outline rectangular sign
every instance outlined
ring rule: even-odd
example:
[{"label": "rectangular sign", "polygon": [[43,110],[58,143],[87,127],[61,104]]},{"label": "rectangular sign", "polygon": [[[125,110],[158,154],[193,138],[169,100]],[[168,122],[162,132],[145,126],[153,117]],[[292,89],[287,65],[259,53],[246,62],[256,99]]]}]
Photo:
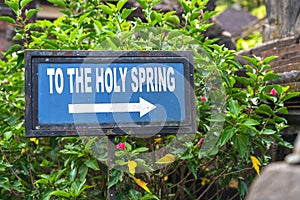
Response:
[{"label": "rectangular sign", "polygon": [[31,50],[25,52],[26,83],[26,137],[86,135],[103,135],[142,134],[195,133],[195,120],[193,72],[193,53],[183,51],[44,51]]}]

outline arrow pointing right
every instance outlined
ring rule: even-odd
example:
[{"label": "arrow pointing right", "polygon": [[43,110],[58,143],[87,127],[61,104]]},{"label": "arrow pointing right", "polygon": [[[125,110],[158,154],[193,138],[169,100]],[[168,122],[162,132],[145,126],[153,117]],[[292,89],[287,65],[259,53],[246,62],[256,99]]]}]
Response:
[{"label": "arrow pointing right", "polygon": [[107,113],[112,112],[110,113],[123,112],[139,112],[141,117],[148,113],[156,108],[156,106],[140,97],[139,98],[139,103],[114,103],[94,104],[69,104],[68,107],[68,111],[70,114],[89,113]]}]

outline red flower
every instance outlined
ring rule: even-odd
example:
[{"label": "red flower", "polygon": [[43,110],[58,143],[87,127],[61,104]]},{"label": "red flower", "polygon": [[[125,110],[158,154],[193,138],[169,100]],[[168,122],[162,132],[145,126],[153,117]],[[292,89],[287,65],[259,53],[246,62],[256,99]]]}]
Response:
[{"label": "red flower", "polygon": [[126,147],[125,143],[121,142],[117,144],[116,147],[117,148],[124,150],[126,149]]},{"label": "red flower", "polygon": [[204,102],[205,101],[207,100],[204,96],[200,96],[200,100]]},{"label": "red flower", "polygon": [[270,91],[270,93],[272,96],[276,96],[278,93],[275,88],[271,88],[273,89]]}]

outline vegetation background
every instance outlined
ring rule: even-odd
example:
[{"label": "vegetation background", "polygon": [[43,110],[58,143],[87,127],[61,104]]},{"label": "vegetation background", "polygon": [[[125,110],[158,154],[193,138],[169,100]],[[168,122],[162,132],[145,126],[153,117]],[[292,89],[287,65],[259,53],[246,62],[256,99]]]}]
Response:
[{"label": "vegetation background", "polygon": [[[288,88],[272,84],[270,81],[279,77],[270,68],[269,62],[276,58],[243,57],[250,64],[242,65],[236,59],[236,52],[214,43],[217,39],[206,39],[202,33],[210,26],[209,19],[218,13],[214,11],[205,11],[206,0],[178,0],[185,12],[180,16],[176,16],[176,11],[164,12],[152,8],[161,1],[137,0],[143,11],[144,19],[137,18],[133,21],[127,21],[128,17],[135,8],[123,8],[128,0],[123,0],[113,3],[91,0],[87,1],[73,0],[48,0],[53,4],[61,7],[64,15],[53,21],[45,20],[32,21],[31,18],[40,10],[25,8],[31,0],[6,0],[5,2],[13,11],[16,17],[0,16],[0,20],[15,24],[15,35],[13,39],[16,43],[3,53],[3,58],[0,62],[0,179],[0,199],[107,199],[107,187],[117,186],[117,199],[227,199],[244,198],[248,187],[255,176],[260,173],[260,168],[269,162],[271,145],[275,142],[288,148],[293,147],[281,138],[280,131],[287,127],[287,121],[280,114],[288,114],[283,102],[299,94],[288,92]],[[25,107],[24,88],[24,49],[82,50],[107,49],[116,50],[120,48],[118,34],[144,29],[156,30],[158,26],[177,34],[167,36],[171,44],[182,39],[176,35],[183,35],[204,48],[214,63],[221,77],[221,82],[226,94],[226,103],[219,115],[212,115],[215,99],[208,92],[204,75],[207,70],[203,65],[200,71],[195,69],[195,80],[196,106],[201,115],[197,117],[198,130],[196,138],[191,142],[183,143],[187,150],[183,152],[173,152],[166,156],[162,163],[168,166],[152,172],[146,161],[134,159],[137,154],[165,147],[176,135],[148,138],[147,140],[132,138],[128,136],[118,137],[115,142],[117,150],[116,156],[120,158],[119,164],[128,168],[129,174],[119,170],[112,170],[110,174],[110,182],[107,182],[108,176],[107,166],[99,161],[107,159],[105,151],[102,158],[96,157],[91,153],[90,149],[96,139],[91,137],[86,143],[79,137],[43,138],[26,138],[24,128],[24,111]],[[217,136],[217,143],[210,150],[204,152],[202,148],[209,139],[205,137],[212,129],[211,124],[220,120],[225,123],[222,130]],[[131,43],[130,49],[165,50],[173,46],[149,45],[149,40],[143,40]],[[245,1],[240,1],[243,7],[253,12],[263,6],[263,1]],[[217,9],[223,9],[222,5],[231,4],[237,1],[222,0]],[[238,70],[244,70],[248,78],[235,75]],[[150,170],[141,174],[135,173],[140,168]],[[156,37],[150,42],[156,42]]]}]

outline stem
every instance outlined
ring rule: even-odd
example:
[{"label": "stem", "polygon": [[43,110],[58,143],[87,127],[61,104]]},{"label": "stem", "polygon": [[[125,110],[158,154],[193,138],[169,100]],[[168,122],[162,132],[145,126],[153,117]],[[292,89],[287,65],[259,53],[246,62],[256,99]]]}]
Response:
[{"label": "stem", "polygon": [[195,200],[201,200],[202,198],[205,194],[206,193],[209,191],[209,190],[218,179],[224,175],[228,168],[230,168],[232,164],[230,164],[227,168],[222,171],[218,176],[213,179],[213,180],[209,185],[204,191],[204,192],[200,193],[202,194]]}]

